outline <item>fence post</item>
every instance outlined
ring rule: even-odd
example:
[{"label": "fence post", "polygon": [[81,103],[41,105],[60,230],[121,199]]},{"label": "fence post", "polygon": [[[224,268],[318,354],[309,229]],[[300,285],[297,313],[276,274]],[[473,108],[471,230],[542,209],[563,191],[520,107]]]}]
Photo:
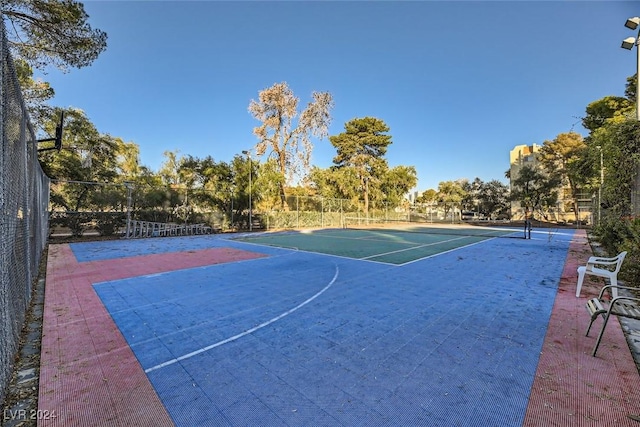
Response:
[{"label": "fence post", "polygon": [[132,193],[132,183],[130,182],[125,182],[124,184],[127,190],[127,209],[126,232],[126,238],[130,238],[130,234],[131,226],[130,228],[131,216]]},{"label": "fence post", "polygon": [[300,219],[299,202],[299,195],[296,195],[296,204],[297,222],[297,227],[299,230],[300,226]]},{"label": "fence post", "polygon": [[234,232],[235,230],[234,226],[233,209],[233,204],[234,194],[235,193],[231,192],[230,209],[230,227]]}]

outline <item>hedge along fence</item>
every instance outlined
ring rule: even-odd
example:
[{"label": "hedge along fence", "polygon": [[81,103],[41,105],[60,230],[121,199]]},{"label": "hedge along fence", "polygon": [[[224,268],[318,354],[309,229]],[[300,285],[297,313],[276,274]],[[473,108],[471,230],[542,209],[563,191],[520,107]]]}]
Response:
[{"label": "hedge along fence", "polygon": [[72,181],[57,181],[52,185],[50,203],[50,216],[52,220],[52,232],[58,232],[62,228],[73,236],[79,236],[88,233],[106,236],[121,234],[126,227],[128,220],[133,220],[177,224],[188,224],[205,223],[213,229],[230,228],[234,215],[232,211],[227,214],[221,211],[210,201],[215,199],[215,193],[202,190],[192,190],[168,186],[154,187],[141,185],[137,186],[130,183],[107,183]]},{"label": "hedge along fence", "polygon": [[[78,237],[87,235],[112,236],[123,236],[126,229],[128,216],[126,212],[50,212],[50,220],[49,237],[61,234],[65,235],[69,234],[73,237]],[[221,230],[220,224],[224,223],[224,215],[219,212],[210,212],[206,213],[200,213],[193,216],[194,221],[190,224],[205,224],[214,230]],[[157,222],[171,224],[184,224],[171,221],[170,215],[162,215],[162,213],[152,212],[137,212],[131,218],[132,221],[142,221]]]},{"label": "hedge along fence", "polygon": [[633,217],[623,218],[612,216],[604,216],[600,224],[593,229],[596,239],[602,246],[608,255],[612,256],[626,250],[628,254],[621,268],[620,276],[627,286],[631,286],[640,288],[640,217]]},{"label": "hedge along fence", "polygon": [[78,237],[83,235],[88,232],[95,233],[101,236],[111,236],[117,234],[122,228],[126,226],[126,213],[114,212],[51,212],[49,222],[50,226],[49,235],[53,235],[63,230],[71,234],[71,236]]}]

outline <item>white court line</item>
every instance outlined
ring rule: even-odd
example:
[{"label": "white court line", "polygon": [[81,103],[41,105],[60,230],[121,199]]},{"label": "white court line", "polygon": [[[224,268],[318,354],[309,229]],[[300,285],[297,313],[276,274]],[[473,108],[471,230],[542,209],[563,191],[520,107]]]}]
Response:
[{"label": "white court line", "polygon": [[467,245],[462,246],[434,254],[424,257],[416,259],[406,262],[402,264],[397,265],[401,267],[407,265],[427,259],[435,257],[449,253],[454,252],[461,249],[476,245],[481,244],[489,240],[495,239],[497,237],[494,237],[489,239],[477,242],[471,243]]},{"label": "white court line", "polygon": [[[342,259],[354,261],[365,261],[373,263],[386,265],[393,266],[398,265],[394,263],[390,263],[379,261],[374,261],[361,258],[357,258],[350,256],[346,256],[327,253],[321,252],[316,252],[297,248],[277,246],[244,241],[238,241],[235,243],[241,244],[252,245],[262,247],[266,247],[291,251],[294,250],[297,252],[288,252],[291,253],[306,253],[320,256],[324,256]],[[355,238],[350,240],[356,240]]]},{"label": "white court line", "polygon": [[322,294],[332,286],[338,278],[339,270],[337,264],[334,276],[330,282],[324,288],[314,295],[297,306],[285,312],[274,318],[263,323],[231,337],[189,353],[167,361],[152,367],[145,370],[146,373],[171,365],[178,362],[192,357],[230,342],[237,340],[243,337],[267,326],[291,314],[311,302]]},{"label": "white court line", "polygon": [[[483,243],[487,241],[492,239],[501,238],[501,236],[496,236],[494,237],[490,237],[489,239],[473,243],[456,248],[451,249],[449,250],[424,257],[412,260],[401,264],[396,264],[401,267],[427,259],[435,257],[442,255],[462,249],[468,247]],[[522,236],[521,240],[546,240],[544,239],[533,238],[531,239],[524,239]],[[554,233],[561,235],[571,236],[571,234],[565,233]],[[538,232],[534,231],[531,233],[537,233],[546,234],[546,232],[540,231]],[[518,238],[515,235],[514,238]]]},{"label": "white court line", "polygon": [[362,260],[368,260],[366,259],[381,257],[387,255],[418,249],[426,247],[431,246],[437,245],[454,241],[471,237],[476,237],[474,236],[462,236],[464,237],[459,237],[447,240],[425,244],[397,250],[373,255],[362,258],[358,258]]}]

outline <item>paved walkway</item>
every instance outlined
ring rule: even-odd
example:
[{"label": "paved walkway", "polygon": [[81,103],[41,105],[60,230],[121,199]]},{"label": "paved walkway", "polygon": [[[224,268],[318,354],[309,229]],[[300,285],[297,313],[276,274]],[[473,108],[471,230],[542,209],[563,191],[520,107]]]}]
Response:
[{"label": "paved walkway", "polygon": [[640,377],[617,318],[611,318],[596,357],[590,356],[603,320],[596,320],[588,338],[584,336],[590,320],[585,307],[586,300],[597,295],[604,283],[602,279],[587,277],[583,285],[580,298],[575,297],[577,277],[576,270],[579,265],[583,265],[592,253],[584,232],[579,229],[571,245],[562,276],[530,397],[525,426],[640,426],[628,416],[640,416]]},{"label": "paved walkway", "polygon": [[[173,425],[172,421],[135,357],[93,289],[92,283],[182,268],[186,265],[192,267],[259,256],[250,252],[219,248],[158,255],[147,255],[121,260],[105,260],[79,263],[68,245],[52,245],[49,249],[40,379],[39,410],[56,416],[39,420],[39,426],[150,426]],[[640,415],[640,377],[617,319],[611,320],[596,358],[590,356],[599,324],[595,325],[591,338],[583,336],[589,321],[584,305],[588,297],[595,295],[602,284],[596,280],[586,279],[581,299],[575,298],[576,268],[592,254],[584,232],[579,230],[572,243],[565,264],[534,381],[524,422],[524,426],[640,426],[629,416]],[[486,407],[489,412],[493,403],[486,402]],[[467,425],[474,425],[470,419]]]}]

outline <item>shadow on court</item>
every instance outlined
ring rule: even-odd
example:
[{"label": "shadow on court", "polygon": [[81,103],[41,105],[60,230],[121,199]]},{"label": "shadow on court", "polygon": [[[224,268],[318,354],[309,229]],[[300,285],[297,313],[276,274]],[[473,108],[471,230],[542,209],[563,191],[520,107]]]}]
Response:
[{"label": "shadow on court", "polygon": [[250,243],[213,236],[85,243],[49,247],[39,406],[58,415],[38,425],[332,425],[503,425],[638,425],[626,416],[640,413],[640,380],[617,320],[610,325],[597,358],[589,356],[595,339],[584,335],[588,319],[583,303],[595,292],[599,282],[584,283],[583,298],[575,298],[575,268],[590,255],[584,232],[534,234],[532,239],[489,239],[397,264]]}]

